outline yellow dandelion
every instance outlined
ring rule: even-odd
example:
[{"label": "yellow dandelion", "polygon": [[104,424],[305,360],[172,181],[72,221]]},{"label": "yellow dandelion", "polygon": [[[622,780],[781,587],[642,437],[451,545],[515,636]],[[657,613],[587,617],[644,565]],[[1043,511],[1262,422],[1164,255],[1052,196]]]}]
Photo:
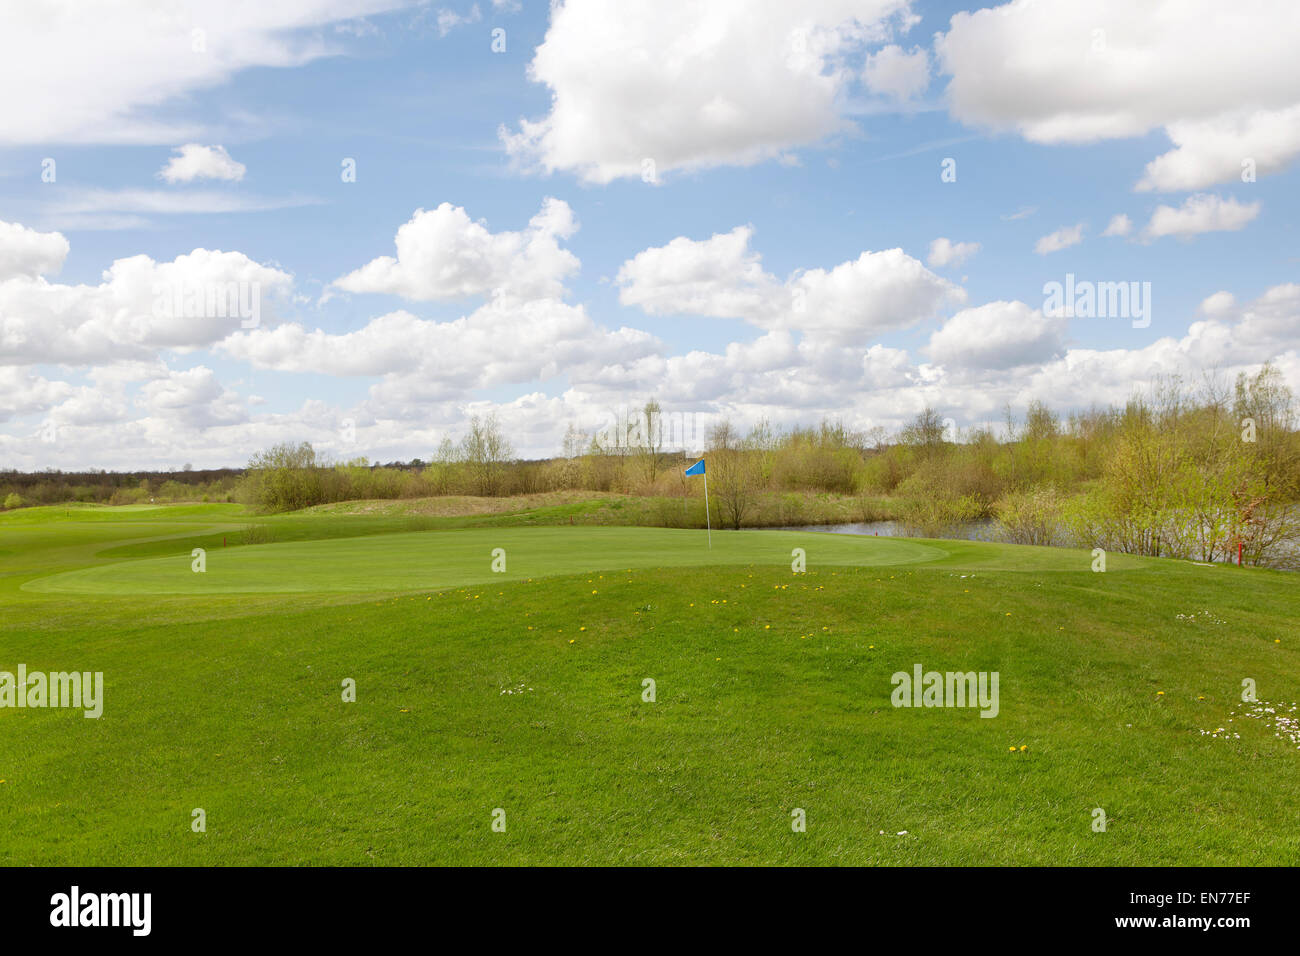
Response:
[{"label": "yellow dandelion", "polygon": [[1027,745],[1021,745],[1021,747],[1019,748],[1021,752],[1027,751]]}]

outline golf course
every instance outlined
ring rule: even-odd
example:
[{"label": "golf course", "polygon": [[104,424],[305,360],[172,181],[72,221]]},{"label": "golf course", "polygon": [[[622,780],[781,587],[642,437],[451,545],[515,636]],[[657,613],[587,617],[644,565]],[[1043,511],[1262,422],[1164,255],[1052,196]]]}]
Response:
[{"label": "golf course", "polygon": [[[767,530],[717,531],[574,525],[560,513],[507,512],[459,517],[337,514],[314,509],[266,517],[235,504],[29,507],[0,514],[0,671],[103,673],[102,715],[89,720],[78,707],[0,707],[0,863],[7,865],[356,865],[693,864],[876,865],[1293,865],[1300,856],[1300,627],[1300,578],[1289,572],[1150,558],[1069,549]],[[961,706],[895,706],[891,675],[924,671],[997,673],[1001,692],[996,715]]]}]

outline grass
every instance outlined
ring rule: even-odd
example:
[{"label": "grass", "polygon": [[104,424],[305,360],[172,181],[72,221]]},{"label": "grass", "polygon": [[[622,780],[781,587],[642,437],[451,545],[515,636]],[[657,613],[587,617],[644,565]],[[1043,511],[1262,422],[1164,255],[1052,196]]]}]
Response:
[{"label": "grass", "polygon": [[[303,514],[258,519],[229,504],[168,508],[29,508],[0,517],[0,669],[104,671],[107,698],[99,721],[70,710],[0,709],[0,863],[102,865],[668,863],[893,864],[1291,864],[1300,848],[1292,810],[1300,796],[1299,749],[1267,720],[1242,716],[1241,680],[1252,677],[1263,700],[1287,706],[1297,697],[1299,592],[1294,575],[1110,555],[1106,574],[1091,573],[1089,553],[969,542],[899,540],[763,531],[715,534],[711,553],[699,532],[607,527],[527,527],[522,515]],[[982,720],[974,709],[894,709],[890,675],[919,663],[930,669],[1000,672],[1000,716]],[[206,574],[190,572],[191,547],[208,546]],[[806,548],[808,573],[791,573],[790,548]],[[507,573],[491,572],[491,550],[506,548]],[[792,809],[807,811],[807,833],[791,832]],[[193,808],[206,810],[207,832],[191,832]],[[1091,831],[1095,807],[1107,812],[1107,833]],[[357,702],[340,699],[343,679],[356,680]],[[506,810],[506,832],[490,829],[494,808]],[[274,543],[242,544],[255,525]],[[642,701],[645,679],[655,680],[656,702]]]}]

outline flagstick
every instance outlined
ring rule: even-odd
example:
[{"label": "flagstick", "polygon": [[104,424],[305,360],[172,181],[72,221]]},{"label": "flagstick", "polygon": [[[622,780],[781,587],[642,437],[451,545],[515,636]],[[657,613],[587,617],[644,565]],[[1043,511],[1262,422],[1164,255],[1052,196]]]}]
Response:
[{"label": "flagstick", "polygon": [[711,550],[711,519],[709,515],[709,500],[707,488],[707,465],[706,467],[704,475],[705,479],[706,519],[708,535],[708,546]]}]

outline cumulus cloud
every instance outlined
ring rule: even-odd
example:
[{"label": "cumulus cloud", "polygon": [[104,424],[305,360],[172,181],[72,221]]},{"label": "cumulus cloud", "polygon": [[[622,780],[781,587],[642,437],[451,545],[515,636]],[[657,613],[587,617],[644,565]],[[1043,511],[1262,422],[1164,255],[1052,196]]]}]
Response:
[{"label": "cumulus cloud", "polygon": [[777,305],[775,299],[785,293],[777,279],[763,271],[760,255],[748,248],[754,229],[750,226],[740,226],[725,234],[716,234],[704,241],[677,237],[664,246],[648,248],[622,264],[616,278],[622,304],[638,306],[650,314],[694,314],[715,317],[746,317],[763,315]]},{"label": "cumulus cloud", "polygon": [[43,275],[55,275],[60,271],[70,248],[68,240],[59,232],[41,233],[20,224],[0,221],[0,281],[15,276],[33,277]]},{"label": "cumulus cloud", "polygon": [[858,259],[842,263],[829,270],[818,268],[798,271],[783,282],[762,269],[760,256],[748,248],[753,229],[747,226],[700,241],[680,236],[664,246],[644,250],[623,264],[616,278],[622,304],[640,306],[648,312],[660,314],[691,314],[742,319],[762,328],[795,330],[839,344],[864,344],[871,336],[887,330],[908,327],[933,316],[946,301],[964,302],[965,291],[927,270],[920,262],[898,249],[862,253]]},{"label": "cumulus cloud", "polygon": [[1287,109],[1230,114],[1207,121],[1171,123],[1166,130],[1177,148],[1147,163],[1144,175],[1135,188],[1140,191],[1189,191],[1232,180],[1253,181],[1256,176],[1277,172],[1287,167],[1300,152],[1300,104]]},{"label": "cumulus cloud", "polygon": [[142,254],[114,261],[98,285],[67,285],[49,282],[45,277],[20,274],[0,280],[0,365],[43,364],[94,365],[118,360],[151,359],[158,349],[189,350],[214,343],[247,322],[271,317],[273,303],[293,286],[288,273],[257,263],[241,253],[199,249],[162,264]]},{"label": "cumulus cloud", "polygon": [[175,153],[157,175],[168,183],[191,182],[197,179],[212,179],[236,182],[242,180],[246,172],[246,166],[234,160],[222,145],[207,146],[191,143],[174,149]]},{"label": "cumulus cloud", "polygon": [[958,312],[931,336],[925,352],[934,362],[957,368],[1004,370],[1050,360],[1062,352],[1065,323],[1059,319],[1051,318],[1019,301],[997,301]]},{"label": "cumulus cloud", "polygon": [[1300,33],[1300,6],[1288,0],[1241,0],[1227,17],[1217,0],[1155,0],[1137,4],[1124,0],[1057,0],[1051,3],[1016,2],[953,16],[948,32],[935,41],[942,70],[952,77],[946,91],[953,117],[973,125],[1016,130],[1029,141],[1041,143],[1080,143],[1139,136],[1162,127],[1178,148],[1150,163],[1139,189],[1195,189],[1239,177],[1243,158],[1257,158],[1261,174],[1282,168],[1300,152],[1300,136],[1295,119],[1300,102],[1300,73],[1294,65],[1294,37]]},{"label": "cumulus cloud", "polygon": [[64,382],[53,382],[29,370],[11,366],[0,365],[0,422],[7,422],[12,419],[44,412],[60,402],[66,400],[75,393],[74,387]]},{"label": "cumulus cloud", "polygon": [[959,266],[981,249],[980,243],[970,242],[953,242],[945,237],[939,237],[931,242],[927,262],[931,267],[940,268],[951,265]]},{"label": "cumulus cloud", "polygon": [[[861,67],[849,68],[850,58],[912,24],[908,0],[807,0],[798,4],[769,0],[743,4],[704,4],[691,0],[624,0],[616,5],[597,0],[573,0],[552,6],[550,26],[529,67],[529,78],[551,89],[551,111],[539,120],[522,119],[517,130],[500,129],[507,151],[520,162],[549,172],[570,170],[589,182],[607,183],[620,177],[642,177],[645,160],[653,163],[656,176],[670,170],[756,163],[849,129],[840,101]],[[891,65],[891,53],[877,72],[882,82],[916,84],[915,75]]]},{"label": "cumulus cloud", "polygon": [[331,286],[348,292],[393,294],[415,301],[447,300],[479,295],[504,294],[524,298],[542,298],[561,294],[565,278],[579,270],[579,259],[559,244],[578,229],[569,204],[549,196],[523,231],[491,233],[483,223],[471,220],[464,209],[445,202],[432,210],[417,210],[411,220],[399,227],[395,239],[397,257],[382,256],[335,280]]},{"label": "cumulus cloud", "polygon": [[1226,200],[1212,194],[1200,194],[1189,197],[1180,207],[1158,206],[1143,232],[1145,238],[1152,239],[1168,236],[1187,238],[1206,232],[1239,230],[1256,218],[1260,210],[1260,202],[1244,204],[1230,198]]},{"label": "cumulus cloud", "polygon": [[1102,234],[1105,237],[1127,236],[1132,231],[1132,220],[1125,214],[1121,213],[1113,216]]},{"label": "cumulus cloud", "polygon": [[231,4],[222,0],[193,0],[185,5],[72,3],[67,0],[34,0],[8,5],[0,38],[0,88],[22,93],[0,98],[0,143],[81,142],[173,143],[190,139],[200,132],[193,124],[162,118],[157,108],[170,101],[224,83],[241,70],[256,67],[292,67],[339,52],[342,48],[323,39],[314,28],[397,7],[403,0],[287,0],[283,2]]},{"label": "cumulus cloud", "polygon": [[217,425],[228,425],[247,420],[248,413],[239,397],[220,383],[212,370],[203,365],[180,371],[171,371],[164,377],[153,380],[142,386],[138,403],[145,408],[151,418],[169,419],[189,428],[201,429]]},{"label": "cumulus cloud", "polygon": [[[877,344],[864,349],[774,330],[714,352],[699,350],[673,356],[629,329],[606,335],[629,335],[628,343],[601,345],[589,361],[577,360],[565,371],[571,385],[554,397],[534,390],[512,399],[468,398],[460,386],[503,376],[457,379],[463,365],[442,354],[384,375],[362,402],[351,407],[313,400],[292,411],[246,415],[246,407],[204,371],[160,369],[146,362],[94,372],[100,390],[124,381],[145,380],[134,402],[146,415],[132,420],[114,419],[117,406],[101,412],[105,425],[60,424],[58,443],[42,443],[35,425],[0,433],[0,454],[19,467],[72,466],[136,467],[191,461],[216,465],[242,461],[253,451],[282,440],[309,440],[325,454],[392,459],[429,454],[443,436],[459,436],[469,415],[496,412],[521,455],[553,455],[569,422],[589,431],[612,426],[617,411],[627,412],[649,394],[659,394],[681,444],[698,449],[709,424],[726,416],[744,428],[763,416],[783,427],[833,416],[853,427],[898,427],[928,403],[962,425],[999,421],[1008,402],[1018,409],[1037,398],[1059,408],[1121,402],[1162,376],[1216,367],[1228,378],[1272,358],[1293,387],[1300,386],[1300,285],[1286,283],[1244,303],[1218,293],[1181,337],[1167,336],[1140,348],[1062,348],[1055,324],[1020,302],[995,302],[960,312],[930,339],[924,363],[902,349]],[[74,407],[79,387],[0,368],[0,403],[39,394],[16,415]],[[359,338],[316,346],[313,333],[299,331],[262,357],[289,368],[294,350],[320,348],[331,362],[367,347]],[[463,332],[422,327],[412,317],[399,317],[387,333],[417,343],[417,355],[469,341]],[[236,333],[235,340],[261,347],[276,343],[269,330]],[[567,333],[591,338],[569,314]],[[355,423],[355,441],[341,438],[343,421]],[[517,374],[533,375],[525,365],[547,359],[524,356]],[[583,345],[578,341],[560,346],[579,357]],[[508,364],[527,348],[503,356]],[[312,371],[318,358],[299,362]],[[382,362],[355,371],[379,371]]]},{"label": "cumulus cloud", "polygon": [[897,45],[889,45],[867,56],[863,74],[863,82],[874,92],[887,95],[901,101],[907,101],[924,93],[930,82],[930,65],[928,53],[919,47],[907,52]]},{"label": "cumulus cloud", "polygon": [[806,333],[843,344],[865,344],[871,337],[887,330],[906,328],[932,317],[945,303],[966,301],[964,290],[933,274],[917,260],[896,248],[877,252],[863,252],[857,260],[842,263],[830,270],[813,269],[798,274],[787,283],[794,293],[794,313],[786,322]]},{"label": "cumulus cloud", "polygon": [[1082,241],[1084,225],[1080,223],[1073,226],[1064,227],[1038,239],[1035,245],[1035,252],[1040,255],[1044,255],[1076,245]]},{"label": "cumulus cloud", "polygon": [[389,376],[376,395],[395,397],[408,404],[415,395],[462,398],[469,389],[550,379],[560,374],[579,375],[584,368],[598,368],[617,359],[648,354],[657,348],[656,340],[646,333],[626,328],[612,331],[596,326],[581,306],[572,306],[555,299],[519,300],[497,297],[466,317],[448,322],[427,321],[402,310],[374,318],[359,330],[343,333],[308,330],[296,322],[234,333],[216,347],[218,352],[265,369],[342,376]]}]

